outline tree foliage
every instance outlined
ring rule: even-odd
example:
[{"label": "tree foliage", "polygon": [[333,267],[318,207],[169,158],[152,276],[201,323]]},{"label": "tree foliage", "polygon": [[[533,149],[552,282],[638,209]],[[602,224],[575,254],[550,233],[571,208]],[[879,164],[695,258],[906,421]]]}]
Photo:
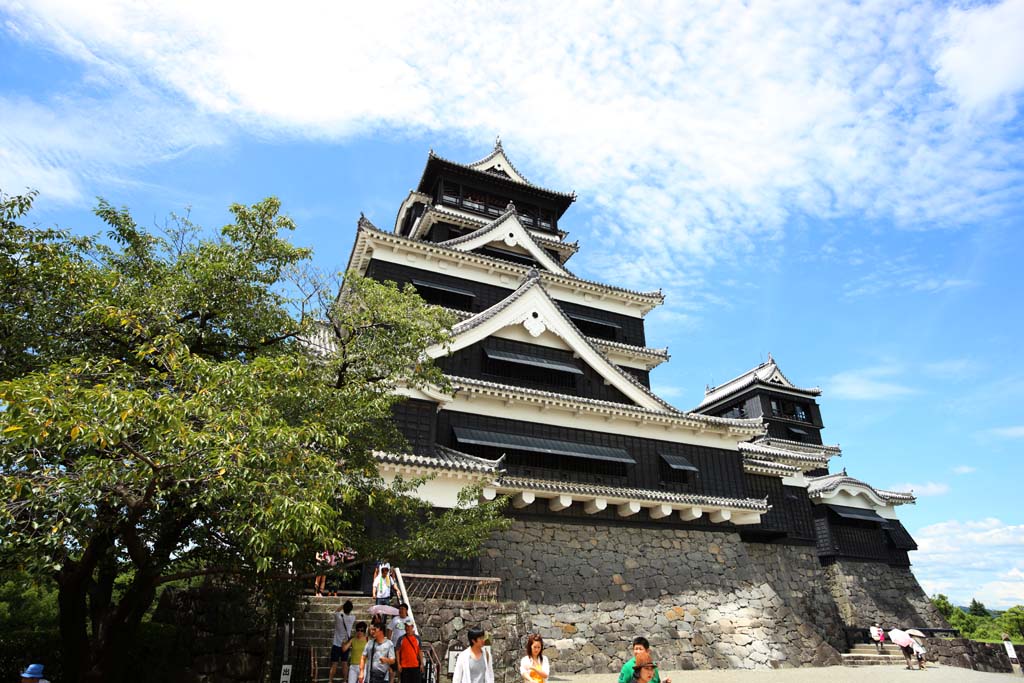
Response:
[{"label": "tree foliage", "polygon": [[[424,347],[446,342],[452,319],[406,290],[353,277],[341,284],[310,270],[309,251],[292,245],[285,235],[295,227],[272,198],[251,206],[233,205],[234,221],[211,238],[183,217],[158,236],[138,227],[128,212],[101,201],[96,212],[109,228],[106,239],[20,225],[32,204],[32,196],[0,197],[0,295],[0,501],[0,563],[57,582],[65,674],[71,680],[112,680],[115,666],[161,585],[184,577],[235,575],[270,593],[311,566],[315,549],[349,549],[365,558],[471,554],[501,519],[497,504],[468,505],[477,498],[468,490],[463,507],[438,516],[411,494],[419,482],[382,482],[371,450],[403,447],[390,416],[398,386],[444,382],[439,370],[421,358]],[[398,533],[402,519],[423,520],[409,533]]]},{"label": "tree foliage", "polygon": [[958,629],[963,637],[986,641],[999,641],[1003,634],[1007,634],[1016,642],[1024,642],[1024,605],[1017,605],[999,613],[992,613],[979,601],[973,598],[970,607],[965,609],[953,606],[945,595],[939,594],[930,599],[934,606],[942,613],[952,628]]}]

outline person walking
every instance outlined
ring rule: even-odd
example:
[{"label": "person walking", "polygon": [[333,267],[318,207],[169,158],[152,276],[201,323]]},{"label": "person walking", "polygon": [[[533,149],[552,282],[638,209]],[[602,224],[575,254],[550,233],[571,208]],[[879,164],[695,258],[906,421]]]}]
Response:
[{"label": "person walking", "polygon": [[344,604],[336,609],[334,615],[334,628],[330,658],[331,664],[328,683],[333,683],[336,672],[340,663],[342,681],[347,681],[350,658],[350,648],[343,647],[353,636],[353,629],[355,625],[355,616],[351,614],[353,607],[351,600],[346,600]]},{"label": "person walking", "polygon": [[349,654],[349,662],[346,683],[359,683],[360,666],[365,647],[368,642],[367,633],[367,625],[365,621],[360,621],[355,624],[355,631],[353,636],[343,648]]},{"label": "person walking", "polygon": [[404,636],[406,621],[411,621],[408,612],[408,604],[403,602],[399,607],[399,614],[393,617],[389,623],[386,630],[386,634],[397,647],[398,640]]},{"label": "person walking", "polygon": [[360,664],[360,673],[359,680],[363,683],[388,683],[392,682],[391,667],[396,662],[394,644],[386,638],[384,630],[378,626],[370,625],[369,635],[371,639],[369,643],[364,649]]},{"label": "person walking", "polygon": [[400,683],[421,683],[426,664],[419,637],[415,634],[415,625],[411,618],[404,621],[405,633],[399,637],[396,647]]},{"label": "person walking", "polygon": [[377,605],[389,605],[395,585],[390,572],[390,565],[385,563],[380,566],[379,571],[375,574],[372,589],[372,595]]},{"label": "person walking", "polygon": [[880,653],[884,652],[884,648],[885,632],[881,627],[879,622],[875,622],[869,629],[870,637],[876,646],[877,651]]},{"label": "person walking", "polygon": [[545,683],[550,676],[550,666],[548,658],[543,653],[543,639],[539,634],[535,633],[528,636],[526,646],[526,655],[521,659],[519,671],[523,679],[523,683]]},{"label": "person walking", "polygon": [[485,637],[485,632],[478,628],[473,628],[468,631],[467,638],[469,647],[458,654],[453,672],[452,683],[494,683],[494,672],[490,654],[484,649]]},{"label": "person walking", "polygon": [[[634,657],[623,664],[619,674],[618,683],[629,683],[634,680],[634,674],[636,661],[641,655],[645,655],[650,659],[650,645],[648,640],[644,636],[639,636],[633,639],[632,649]],[[661,683],[660,675],[655,666],[653,679],[654,683]],[[665,679],[664,683],[671,683],[671,679]]]}]

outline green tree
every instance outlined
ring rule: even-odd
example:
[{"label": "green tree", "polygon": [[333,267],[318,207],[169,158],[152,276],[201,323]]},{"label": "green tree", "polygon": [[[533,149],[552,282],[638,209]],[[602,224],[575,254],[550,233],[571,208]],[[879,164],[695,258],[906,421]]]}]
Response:
[{"label": "green tree", "polygon": [[[316,549],[352,549],[362,557],[404,558],[428,555],[470,555],[501,521],[499,502],[477,505],[473,490],[464,492],[463,507],[438,515],[411,494],[418,482],[382,482],[371,449],[403,446],[390,418],[398,387],[444,382],[440,371],[422,360],[422,349],[447,340],[452,319],[405,290],[351,277],[340,286],[309,271],[309,251],[292,245],[284,235],[295,227],[275,199],[231,208],[235,220],[210,238],[184,218],[158,236],[138,227],[128,212],[101,201],[96,213],[109,227],[106,240],[21,225],[33,198],[0,196],[0,295],[0,564],[55,583],[66,680],[116,681],[118,666],[162,584],[195,576],[233,576],[268,595],[294,585],[295,574],[310,570]],[[399,529],[401,518],[422,520],[411,534],[366,532],[370,517],[383,529]]]},{"label": "green tree", "polygon": [[1016,605],[1003,612],[996,621],[1000,632],[1009,634],[1013,640],[1019,640],[1024,638],[1024,605]]},{"label": "green tree", "polygon": [[974,616],[983,617],[990,617],[989,611],[985,608],[984,604],[977,600],[972,598],[972,600],[968,609],[968,613]]},{"label": "green tree", "polygon": [[943,594],[938,594],[931,599],[932,603],[948,622],[956,608],[951,604],[947,596]]}]

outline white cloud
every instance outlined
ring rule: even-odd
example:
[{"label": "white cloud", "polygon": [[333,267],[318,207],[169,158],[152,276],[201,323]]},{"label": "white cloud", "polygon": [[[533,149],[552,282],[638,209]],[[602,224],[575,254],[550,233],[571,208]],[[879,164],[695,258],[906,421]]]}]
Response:
[{"label": "white cloud", "polygon": [[928,374],[944,378],[949,378],[960,379],[975,376],[981,369],[981,364],[974,360],[969,358],[955,358],[936,362],[926,363],[922,366],[923,371]]},{"label": "white cloud", "polygon": [[974,286],[975,282],[966,278],[935,274],[936,265],[931,263],[926,266],[914,261],[916,255],[887,256],[878,254],[865,254],[861,252],[846,254],[849,265],[862,268],[863,274],[844,285],[844,296],[850,299],[881,294],[938,294],[953,290]]},{"label": "white cloud", "polygon": [[1003,609],[1016,604],[1024,604],[1024,525],[1010,525],[994,518],[961,522],[953,520],[923,527],[912,534],[919,545],[919,550],[913,554],[915,573],[922,586],[929,595],[944,593],[956,604],[967,604],[975,597],[991,608]]},{"label": "white cloud", "polygon": [[943,495],[949,492],[950,488],[948,484],[928,481],[930,482],[916,484],[910,483],[895,484],[888,487],[889,490],[913,493],[919,497],[923,497]]},{"label": "white cloud", "polygon": [[902,369],[896,366],[886,365],[842,372],[833,375],[827,382],[828,395],[851,400],[880,400],[903,397],[916,393],[916,389],[891,380],[902,373]]},{"label": "white cloud", "polygon": [[953,468],[953,473],[960,475],[970,474],[977,471],[975,467],[966,465],[961,465]]},{"label": "white cloud", "polygon": [[[769,5],[705,2],[639,8],[627,3],[579,7],[570,3],[438,4],[426,12],[417,4],[331,5],[294,3],[285,11],[207,2],[140,3],[114,0],[79,3],[43,0],[8,6],[10,33],[54,47],[82,64],[101,89],[134,79],[167,104],[172,119],[185,107],[207,128],[210,120],[260,134],[336,140],[370,132],[429,133],[440,149],[448,136],[480,141],[501,133],[512,156],[546,185],[576,190],[630,239],[603,230],[616,255],[587,265],[593,271],[627,274],[624,284],[700,282],[699,272],[715,262],[747,259],[775,239],[791,216],[885,218],[913,228],[955,225],[1002,214],[1021,197],[1020,146],[1005,138],[1008,121],[960,114],[958,99],[936,85],[933,57],[955,47],[971,57],[981,46],[949,34],[945,10],[916,2]],[[204,137],[185,134],[164,144],[158,132],[125,114],[131,103],[111,102],[131,124],[96,138],[94,148],[67,155],[39,141],[40,129],[25,130],[35,141],[3,173],[39,182],[43,192],[82,193],[91,168],[126,169],[188,144],[208,144]],[[922,273],[906,285],[923,293],[965,286],[963,279]],[[75,110],[40,101],[60,119]],[[960,83],[948,58],[949,84]]]},{"label": "white cloud", "polygon": [[970,108],[985,106],[1001,98],[1015,94],[1024,88],[1024,71],[1020,67],[1024,60],[1024,0],[1007,0],[991,6],[981,6],[965,10],[953,9],[939,32],[948,42],[937,58],[937,80],[951,89],[962,103]]},{"label": "white cloud", "polygon": [[1024,425],[1013,426],[998,428],[994,428],[988,431],[990,434],[1001,437],[1010,438],[1024,438]]}]

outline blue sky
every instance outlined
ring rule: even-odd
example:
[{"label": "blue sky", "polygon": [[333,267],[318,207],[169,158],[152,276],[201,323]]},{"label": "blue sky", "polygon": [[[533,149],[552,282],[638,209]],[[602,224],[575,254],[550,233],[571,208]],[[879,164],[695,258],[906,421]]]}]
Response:
[{"label": "blue sky", "polygon": [[300,227],[295,240],[315,248],[318,265],[341,268],[347,258],[360,210],[381,227],[390,227],[399,203],[418,180],[428,148],[462,162],[485,156],[499,133],[516,166],[537,184],[580,194],[561,225],[583,246],[570,265],[583,277],[642,289],[663,288],[668,301],[648,317],[648,343],[671,348],[672,361],[652,375],[656,391],[681,408],[697,405],[705,384],[719,384],[772,355],[796,384],[821,387],[826,441],[844,447],[835,466],[882,488],[913,488],[920,500],[900,513],[922,547],[912,558],[925,590],[998,607],[1024,602],[1024,514],[1019,503],[1024,471],[1024,361],[1021,357],[1024,178],[1021,105],[1024,86],[1024,0],[995,3],[704,3],[549,7],[550,3],[336,10],[296,3],[284,14],[211,3],[0,2],[0,189],[41,191],[34,219],[88,232],[100,228],[89,211],[97,195],[132,209],[140,223],[157,224],[188,206],[195,221],[214,228],[228,220],[227,205],[277,194]]}]

